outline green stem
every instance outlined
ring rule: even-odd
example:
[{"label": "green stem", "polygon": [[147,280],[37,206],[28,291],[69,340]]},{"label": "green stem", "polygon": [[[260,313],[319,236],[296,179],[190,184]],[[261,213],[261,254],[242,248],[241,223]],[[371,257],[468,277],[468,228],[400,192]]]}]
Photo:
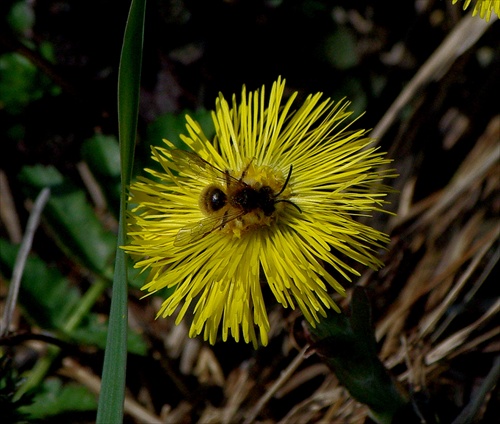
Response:
[{"label": "green stem", "polygon": [[[66,335],[70,336],[72,331],[74,331],[91,309],[97,300],[108,286],[109,282],[104,279],[99,278],[84,295],[77,309],[75,309],[66,322],[61,330]],[[33,388],[39,386],[48,373],[53,363],[57,358],[61,350],[58,346],[50,345],[47,350],[46,355],[40,359],[29,373],[24,383],[19,389],[16,394],[14,400],[16,400]]]},{"label": "green stem", "polygon": [[104,291],[109,285],[109,282],[104,279],[99,278],[89,289],[82,298],[79,303],[78,307],[74,312],[69,318],[65,324],[62,329],[64,333],[69,334],[76,329],[81,322],[83,318],[87,315],[93,306],[100,297]]},{"label": "green stem", "polygon": [[411,409],[407,408],[410,399],[392,377],[377,356],[377,349],[371,321],[369,301],[363,289],[357,288],[353,292],[350,314],[339,314],[331,313],[314,328],[310,326],[311,343],[316,352],[327,365],[333,370],[340,382],[350,393],[352,397],[370,408],[373,418],[380,424],[389,424],[403,412],[405,417],[412,414]]}]

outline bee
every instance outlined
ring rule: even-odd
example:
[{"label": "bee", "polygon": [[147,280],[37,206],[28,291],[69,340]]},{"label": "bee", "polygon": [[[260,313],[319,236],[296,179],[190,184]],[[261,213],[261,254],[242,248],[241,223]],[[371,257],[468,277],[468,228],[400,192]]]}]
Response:
[{"label": "bee", "polygon": [[225,227],[230,223],[241,218],[246,215],[255,212],[264,217],[271,217],[276,210],[276,203],[286,203],[292,205],[301,213],[299,206],[287,199],[279,199],[289,182],[292,172],[292,165],[281,189],[276,193],[271,187],[266,185],[256,188],[244,181],[247,172],[252,162],[247,165],[239,178],[233,177],[228,170],[222,171],[192,152],[176,149],[170,152],[173,160],[176,164],[179,171],[188,171],[197,175],[201,178],[213,181],[200,193],[199,206],[207,217],[189,226],[180,229],[174,242],[174,246],[183,246],[201,239],[212,232]]}]

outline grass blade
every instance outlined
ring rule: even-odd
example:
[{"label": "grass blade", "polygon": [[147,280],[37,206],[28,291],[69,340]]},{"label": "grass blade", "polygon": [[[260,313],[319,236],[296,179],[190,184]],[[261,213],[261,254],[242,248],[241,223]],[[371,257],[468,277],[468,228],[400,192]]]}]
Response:
[{"label": "grass blade", "polygon": [[[133,162],[133,154],[137,125],[143,40],[144,34],[145,0],[132,0],[124,36],[124,40],[121,55],[118,82],[118,108],[119,130],[121,165],[121,192],[118,246],[124,245],[126,241],[126,229],[125,218],[127,195],[127,188],[130,181]],[[102,375],[102,384],[97,413],[97,423],[118,423],[123,421],[123,410],[125,386],[127,343],[127,267],[125,253],[118,247],[116,255],[112,298],[110,312],[109,328]]]}]

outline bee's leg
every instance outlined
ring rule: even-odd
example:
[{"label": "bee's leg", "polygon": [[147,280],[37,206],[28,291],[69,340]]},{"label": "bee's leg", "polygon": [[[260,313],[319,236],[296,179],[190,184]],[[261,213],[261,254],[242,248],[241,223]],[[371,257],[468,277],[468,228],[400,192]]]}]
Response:
[{"label": "bee's leg", "polygon": [[220,229],[224,228],[227,222],[227,219],[228,211],[226,210],[222,218],[222,221],[220,225]]},{"label": "bee's leg", "polygon": [[245,167],[239,180],[241,182],[246,175],[247,171],[251,164],[254,159],[255,158],[252,158],[246,167]]}]

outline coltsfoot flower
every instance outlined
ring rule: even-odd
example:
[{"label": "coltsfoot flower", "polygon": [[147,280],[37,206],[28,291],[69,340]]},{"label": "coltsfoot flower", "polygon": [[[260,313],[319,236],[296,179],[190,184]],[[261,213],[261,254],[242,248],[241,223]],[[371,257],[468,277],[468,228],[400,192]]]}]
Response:
[{"label": "coltsfoot flower", "polygon": [[[490,19],[493,11],[500,17],[500,0],[477,0],[474,7],[473,12],[473,16],[479,13],[480,17],[488,22]],[[465,0],[464,2],[463,9],[466,10],[469,6],[472,0]],[[453,5],[459,1],[457,0],[453,0]]]},{"label": "coltsfoot flower", "polygon": [[130,188],[131,202],[135,205],[129,217],[129,243],[124,249],[137,259],[135,266],[150,273],[144,289],[151,293],[167,287],[175,289],[163,303],[158,316],[168,317],[177,311],[176,324],[187,314],[193,314],[190,337],[201,334],[213,344],[221,327],[223,341],[230,335],[238,342],[241,332],[246,342],[267,344],[270,327],[262,290],[269,290],[283,307],[298,308],[313,327],[329,308],[340,311],[330,295],[334,291],[344,295],[344,289],[334,275],[350,280],[349,274],[359,275],[343,258],[349,258],[375,269],[382,265],[375,253],[389,241],[386,235],[351,218],[383,210],[384,200],[389,188],[381,183],[392,171],[377,171],[390,162],[374,147],[365,130],[350,130],[346,120],[351,114],[347,109],[349,103],[323,99],[321,92],[308,97],[294,109],[295,93],[286,102],[283,97],[285,82],[280,78],[273,85],[268,99],[264,88],[248,94],[244,87],[240,102],[233,95],[232,106],[219,94],[212,116],[216,135],[209,141],[198,123],[186,116],[187,135],[181,137],[189,151],[177,150],[167,139],[165,148],[153,147],[153,157],[163,168],[162,172],[147,170],[155,179],[140,177]]}]

